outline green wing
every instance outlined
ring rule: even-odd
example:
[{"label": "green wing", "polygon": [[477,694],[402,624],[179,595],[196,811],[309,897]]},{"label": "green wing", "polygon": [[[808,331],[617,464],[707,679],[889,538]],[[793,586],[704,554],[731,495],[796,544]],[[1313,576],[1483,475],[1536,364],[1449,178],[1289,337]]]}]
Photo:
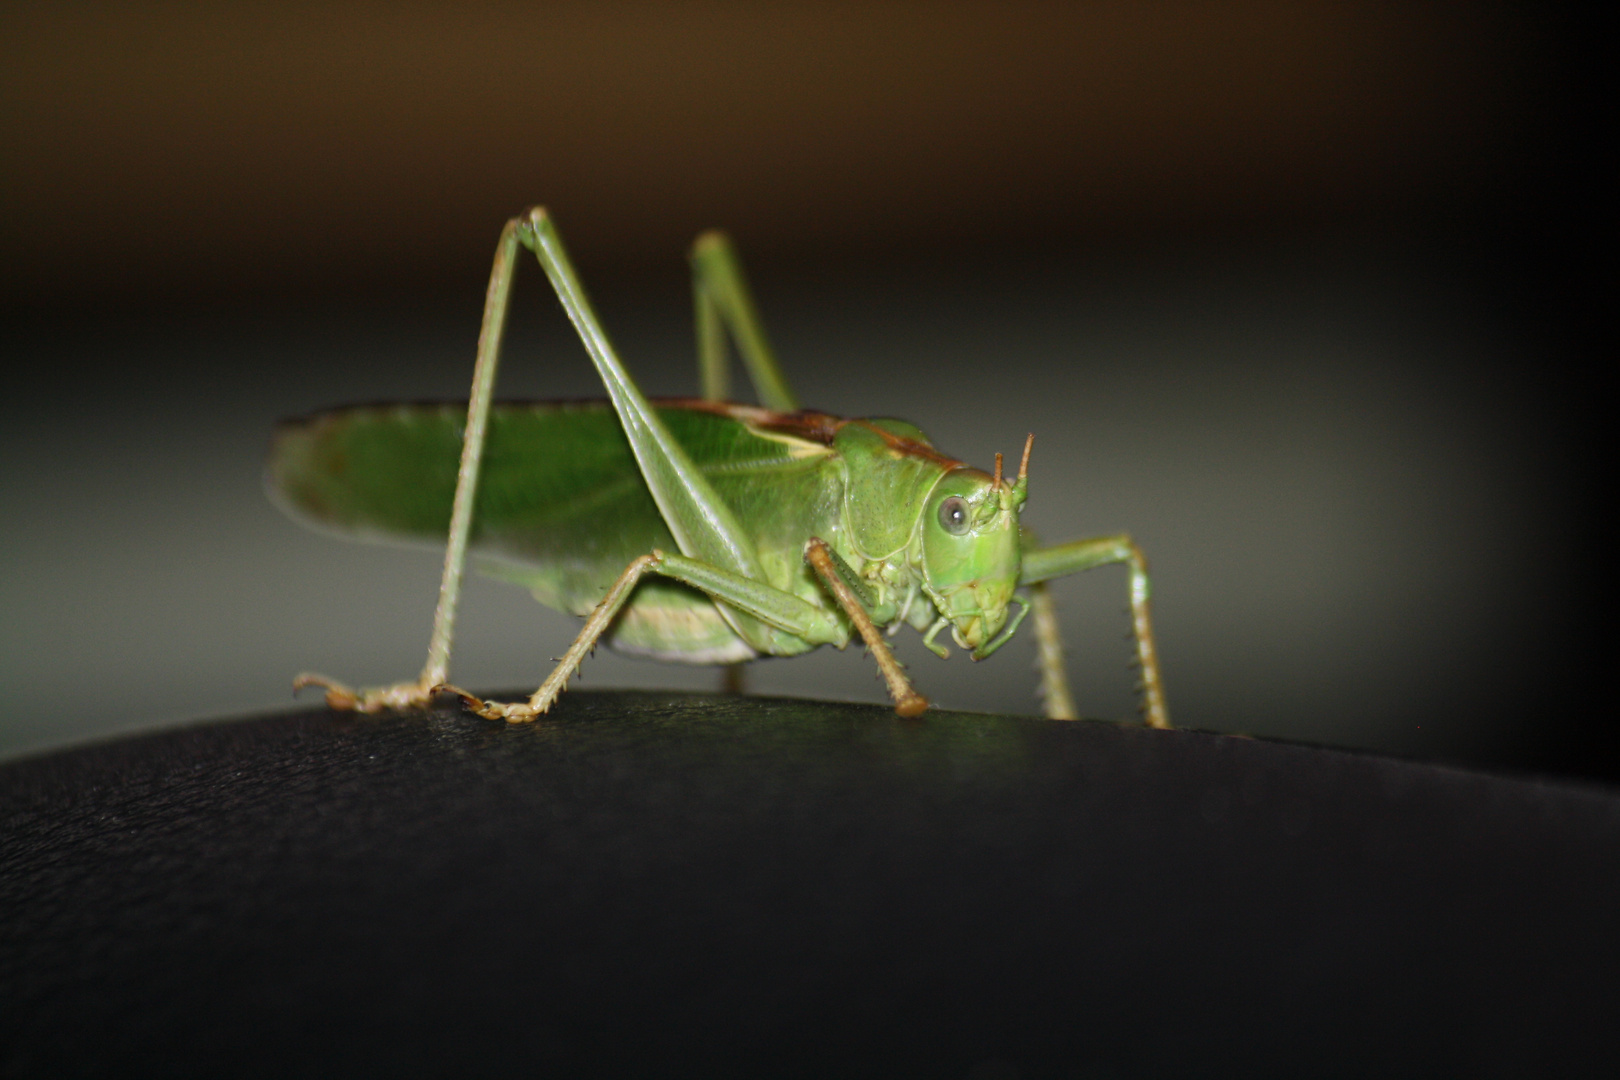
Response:
[{"label": "green wing", "polygon": [[[616,415],[606,401],[496,405],[492,410],[470,541],[481,570],[521,582],[549,607],[587,612],[629,562],[655,547],[679,550],[642,480]],[[267,470],[267,485],[274,500],[301,522],[355,539],[443,544],[448,525],[460,458],[464,403],[363,406],[340,409],[285,423],[276,432]],[[774,550],[795,536],[799,547],[836,508],[830,449],[814,440],[763,431],[748,419],[764,412],[658,402],[660,416],[730,506],[746,517],[757,544]]]}]

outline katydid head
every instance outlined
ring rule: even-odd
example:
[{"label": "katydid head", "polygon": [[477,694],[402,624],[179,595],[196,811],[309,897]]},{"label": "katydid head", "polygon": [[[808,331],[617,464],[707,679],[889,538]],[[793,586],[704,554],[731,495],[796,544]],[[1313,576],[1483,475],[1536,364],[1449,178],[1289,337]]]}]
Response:
[{"label": "katydid head", "polygon": [[1009,604],[1013,602],[1022,564],[1018,515],[1027,497],[1027,470],[1029,447],[1027,442],[1018,480],[1010,483],[1003,478],[999,453],[994,477],[972,468],[955,468],[942,476],[929,496],[921,523],[924,588],[942,616],[951,622],[953,639],[979,659],[992,653],[1009,635],[998,636],[1007,621]]}]

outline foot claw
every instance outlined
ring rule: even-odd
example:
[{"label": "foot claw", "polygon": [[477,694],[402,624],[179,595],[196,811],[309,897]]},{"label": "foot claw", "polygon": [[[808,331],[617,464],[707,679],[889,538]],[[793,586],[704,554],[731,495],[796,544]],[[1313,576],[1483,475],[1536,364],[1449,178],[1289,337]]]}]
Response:
[{"label": "foot claw", "polygon": [[930,707],[930,702],[926,697],[913,691],[896,702],[895,710],[900,717],[913,718],[921,715]]},{"label": "foot claw", "polygon": [[354,711],[362,709],[361,700],[362,696],[346,685],[317,674],[305,672],[298,675],[293,682],[293,691],[295,695],[301,690],[310,686],[322,687],[325,692],[324,697],[328,708],[338,711]]},{"label": "foot claw", "polygon": [[487,701],[451,684],[436,684],[429,686],[416,682],[357,691],[343,684],[314,673],[302,673],[294,679],[294,692],[310,686],[323,687],[327,706],[333,710],[375,713],[387,710],[404,711],[426,708],[436,694],[443,692],[457,696],[470,711],[488,719],[500,719],[512,723],[531,722],[550,706],[537,708],[528,703],[507,703]]},{"label": "foot claw", "polygon": [[401,711],[423,708],[429,703],[434,689],[424,687],[419,683],[402,683],[387,687],[362,689],[357,691],[344,684],[317,674],[303,673],[295,678],[293,688],[295,693],[308,685],[324,688],[327,707],[337,711],[356,711],[364,713],[378,713],[386,710]]},{"label": "foot claw", "polygon": [[467,708],[478,715],[491,720],[500,719],[512,723],[531,722],[542,712],[526,704],[486,701],[462,689],[449,684],[439,684],[432,688],[433,692],[444,692],[453,694],[459,697]]}]

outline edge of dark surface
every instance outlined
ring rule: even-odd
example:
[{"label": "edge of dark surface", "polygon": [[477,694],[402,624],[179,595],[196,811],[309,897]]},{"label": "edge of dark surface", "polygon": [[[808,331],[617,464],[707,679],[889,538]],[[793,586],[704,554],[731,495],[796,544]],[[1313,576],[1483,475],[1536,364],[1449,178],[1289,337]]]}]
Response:
[{"label": "edge of dark surface", "polygon": [[[188,740],[209,733],[228,733],[237,728],[257,730],[267,725],[324,718],[347,724],[435,717],[443,719],[458,717],[469,725],[504,730],[510,724],[484,720],[455,704],[453,696],[443,695],[428,708],[368,716],[331,710],[321,704],[303,703],[280,710],[182,720],[156,727],[110,732],[55,746],[34,749],[0,760],[0,798],[8,772],[41,767],[53,759],[79,755],[98,756],[121,753],[149,741]],[[631,702],[707,701],[732,707],[754,704],[819,706],[869,713],[874,720],[919,725],[959,718],[1045,725],[1089,725],[1100,729],[1142,733],[1151,731],[1139,723],[1090,717],[1067,721],[1022,714],[990,713],[934,708],[912,721],[896,717],[888,706],[869,703],[762,695],[732,695],[679,690],[638,689],[634,690],[579,690],[565,696],[557,712],[537,722],[578,721],[567,702],[583,699],[610,699]],[[1620,787],[1595,778],[1536,770],[1483,765],[1446,758],[1427,758],[1375,749],[1314,743],[1277,736],[1213,730],[1179,725],[1153,735],[1239,741],[1315,754],[1463,774],[1480,778],[1561,788],[1620,798]],[[512,701],[527,698],[527,691],[509,689],[483,692],[487,699]]]},{"label": "edge of dark surface", "polygon": [[308,1071],[447,1075],[467,1066],[651,1075],[1075,1075],[1323,1075],[1543,1074],[1600,1052],[1620,965],[1611,915],[1620,887],[1620,797],[1566,781],[1510,777],[1277,741],[960,712],[905,722],[881,706],[638,691],[578,693],[541,725],[488,723],[453,705],[375,719],[312,709],[152,732],[0,765],[0,975],[0,1075]]}]

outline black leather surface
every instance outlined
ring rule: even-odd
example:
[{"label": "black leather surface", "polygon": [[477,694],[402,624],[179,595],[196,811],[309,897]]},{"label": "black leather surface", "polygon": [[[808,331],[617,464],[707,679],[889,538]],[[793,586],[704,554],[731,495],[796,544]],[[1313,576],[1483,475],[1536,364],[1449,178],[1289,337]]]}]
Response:
[{"label": "black leather surface", "polygon": [[759,699],[575,692],[543,723],[508,727],[456,711],[375,719],[310,712],[167,732],[0,765],[0,1070],[7,1075],[410,1075],[491,1074],[1080,1076],[1265,1075],[1578,1075],[1608,1052],[1620,977],[1620,793],[1274,743],[1109,725],[937,713],[909,723],[880,708]]}]

